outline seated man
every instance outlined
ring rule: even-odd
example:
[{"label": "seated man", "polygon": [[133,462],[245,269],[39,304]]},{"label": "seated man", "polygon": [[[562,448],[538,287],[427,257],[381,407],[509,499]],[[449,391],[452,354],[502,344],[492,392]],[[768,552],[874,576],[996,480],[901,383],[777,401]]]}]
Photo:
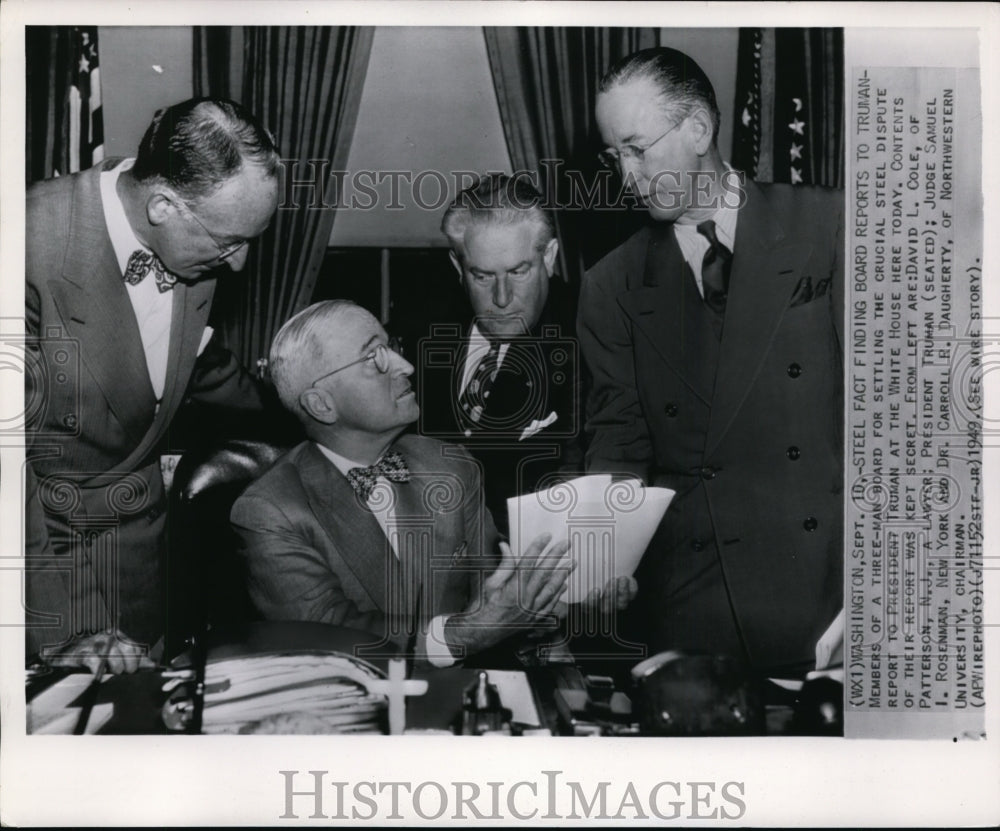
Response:
[{"label": "seated man", "polygon": [[435,320],[429,338],[408,355],[419,361],[416,391],[421,404],[420,433],[463,444],[482,466],[487,505],[502,533],[507,530],[507,498],[547,486],[557,471],[583,471],[583,454],[576,442],[580,427],[578,396],[580,367],[574,337],[575,298],[561,279],[551,280],[558,253],[553,220],[541,206],[542,195],[524,179],[495,175],[486,176],[459,194],[443,216],[442,230],[450,242],[450,256],[468,301],[469,314],[459,322]]},{"label": "seated man", "polygon": [[553,610],[572,569],[563,560],[569,544],[561,541],[543,556],[549,537],[536,538],[516,563],[507,544],[499,544],[503,557],[496,563],[497,533],[483,502],[478,467],[463,449],[403,432],[419,415],[409,379],[414,367],[389,348],[386,334],[372,314],[347,301],[329,301],[313,305],[290,319],[275,336],[270,355],[270,371],[281,401],[303,424],[308,439],[282,458],[235,503],[231,516],[247,564],[250,597],[266,619],[324,622],[374,632],[389,655],[412,646],[439,666],[494,645],[512,635],[556,623]]}]

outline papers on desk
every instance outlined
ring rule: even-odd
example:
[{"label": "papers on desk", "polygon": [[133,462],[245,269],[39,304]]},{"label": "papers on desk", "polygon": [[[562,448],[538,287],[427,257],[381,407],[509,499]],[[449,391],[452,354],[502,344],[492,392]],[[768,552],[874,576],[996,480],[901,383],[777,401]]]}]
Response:
[{"label": "papers on desk", "polygon": [[512,552],[518,557],[540,533],[552,533],[553,543],[569,538],[571,544],[570,555],[577,565],[562,599],[569,603],[583,601],[592,589],[602,589],[611,578],[632,575],[676,492],[667,488],[644,487],[639,480],[613,481],[609,474],[582,477],[557,484],[545,490],[507,499]]},{"label": "papers on desk", "polygon": [[[91,673],[70,673],[40,693],[27,703],[27,733],[39,735],[73,735],[76,729],[83,708],[77,703],[81,696],[96,681]],[[94,705],[82,733],[89,735],[95,733],[109,721],[113,714],[113,703]],[[112,677],[107,674],[103,680]]]},{"label": "papers on desk", "polygon": [[202,733],[245,733],[307,734],[381,733],[386,696],[369,693],[366,684],[382,677],[374,668],[347,655],[311,652],[254,655],[219,660],[206,664],[204,706],[202,720]]}]

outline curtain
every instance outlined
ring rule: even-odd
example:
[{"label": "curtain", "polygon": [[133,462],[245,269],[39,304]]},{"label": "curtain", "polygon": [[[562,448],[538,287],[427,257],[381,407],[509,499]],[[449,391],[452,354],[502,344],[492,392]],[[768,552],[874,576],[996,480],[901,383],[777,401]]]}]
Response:
[{"label": "curtain", "polygon": [[564,280],[577,285],[584,267],[615,245],[636,223],[623,211],[595,211],[587,190],[596,180],[599,169],[593,110],[598,82],[611,63],[639,49],[659,44],[659,30],[654,28],[506,27],[485,29],[487,51],[506,141],[515,171],[536,172],[544,196],[559,208],[554,212],[560,245],[560,270]]},{"label": "curtain", "polygon": [[103,159],[103,119],[101,104],[97,27],[68,27],[28,26],[25,31],[26,43],[26,183],[87,169]]},{"label": "curtain", "polygon": [[844,83],[843,30],[811,28],[740,29],[732,164],[758,181],[844,187]]},{"label": "curtain", "polygon": [[[314,170],[327,177],[333,171],[344,170],[357,116],[374,30],[370,27],[246,27],[242,32],[242,94],[239,100],[274,132],[284,162],[284,189],[269,230],[252,246],[245,270],[237,279],[223,281],[219,295],[220,316],[215,319],[227,346],[252,368],[267,356],[271,340],[284,321],[309,304],[336,216],[334,207],[312,208],[317,191],[291,187],[291,181],[315,181]],[[230,42],[222,32],[202,30],[195,35],[195,61],[196,95],[223,93],[231,68],[223,65],[226,49],[219,45]]]}]

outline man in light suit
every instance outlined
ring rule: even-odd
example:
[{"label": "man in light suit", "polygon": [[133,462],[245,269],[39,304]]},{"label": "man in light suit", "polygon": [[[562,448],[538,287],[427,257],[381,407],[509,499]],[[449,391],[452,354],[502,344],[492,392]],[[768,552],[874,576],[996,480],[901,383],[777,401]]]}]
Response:
[{"label": "man in light suit", "polygon": [[207,323],[217,276],[224,267],[238,272],[245,263],[249,242],[265,230],[278,202],[278,154],[271,135],[242,106],[225,100],[193,99],[158,111],[141,142],[135,159],[112,159],[80,174],[41,182],[28,189],[26,216],[26,323],[28,351],[37,371],[26,372],[26,417],[29,436],[26,498],[28,575],[26,596],[27,650],[60,663],[130,672],[164,633],[165,499],[157,452],[181,403],[190,398],[235,409],[259,410],[262,402],[254,381],[239,367],[233,356],[213,343]]},{"label": "man in light suit", "polygon": [[250,597],[265,619],[323,622],[373,632],[372,648],[395,654],[403,649],[443,666],[543,624],[556,624],[552,614],[571,569],[559,566],[569,543],[559,542],[543,557],[548,536],[538,537],[516,563],[507,544],[499,544],[504,556],[498,566],[496,530],[483,504],[478,467],[462,448],[414,435],[401,435],[419,416],[410,380],[414,367],[390,348],[385,331],[368,312],[348,301],[328,301],[312,305],[289,320],[275,337],[268,364],[281,402],[299,418],[309,438],[277,462],[237,500],[230,515],[246,562]]},{"label": "man in light suit", "polygon": [[468,301],[470,313],[458,323],[436,320],[429,335],[413,353],[418,362],[417,393],[421,404],[420,433],[463,444],[482,465],[487,505],[502,533],[507,531],[507,498],[545,487],[557,471],[582,470],[583,455],[577,441],[582,421],[578,396],[580,368],[574,333],[576,300],[561,279],[551,280],[559,249],[552,218],[542,207],[542,195],[522,177],[486,176],[459,194],[443,216],[442,229],[451,246],[450,256]]},{"label": "man in light suit", "polygon": [[595,114],[606,149],[601,157],[617,169],[654,220],[586,273],[581,295],[578,334],[594,383],[588,406],[588,472],[621,472],[678,491],[638,570],[639,596],[630,610],[630,633],[653,652],[674,648],[732,654],[760,671],[800,674],[813,668],[815,646],[842,604],[842,194],[834,190],[743,182],[723,163],[716,144],[720,116],[710,82],[692,60],[676,50],[657,48],[633,54],[610,69],[600,85]]}]

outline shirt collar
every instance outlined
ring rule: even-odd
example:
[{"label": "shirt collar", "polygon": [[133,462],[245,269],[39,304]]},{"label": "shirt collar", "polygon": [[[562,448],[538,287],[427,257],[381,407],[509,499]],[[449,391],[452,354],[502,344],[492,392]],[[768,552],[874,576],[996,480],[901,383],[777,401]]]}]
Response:
[{"label": "shirt collar", "polygon": [[125,273],[129,259],[135,250],[151,251],[139,241],[129,223],[116,188],[120,174],[132,168],[135,159],[130,158],[123,161],[113,169],[103,171],[100,175],[100,188],[105,222],[112,245],[121,273]]},{"label": "shirt collar", "polygon": [[337,468],[340,473],[346,477],[348,471],[354,468],[364,468],[369,466],[361,462],[354,461],[335,452],[318,442],[313,442],[316,446],[325,457]]},{"label": "shirt collar", "polygon": [[[733,252],[739,206],[730,206],[723,200],[716,212],[709,218],[715,222],[717,238],[724,245]],[[674,225],[675,233],[690,235],[691,237],[705,239],[697,232],[697,223],[676,221]],[[726,173],[735,172],[729,163],[724,163]]]}]

